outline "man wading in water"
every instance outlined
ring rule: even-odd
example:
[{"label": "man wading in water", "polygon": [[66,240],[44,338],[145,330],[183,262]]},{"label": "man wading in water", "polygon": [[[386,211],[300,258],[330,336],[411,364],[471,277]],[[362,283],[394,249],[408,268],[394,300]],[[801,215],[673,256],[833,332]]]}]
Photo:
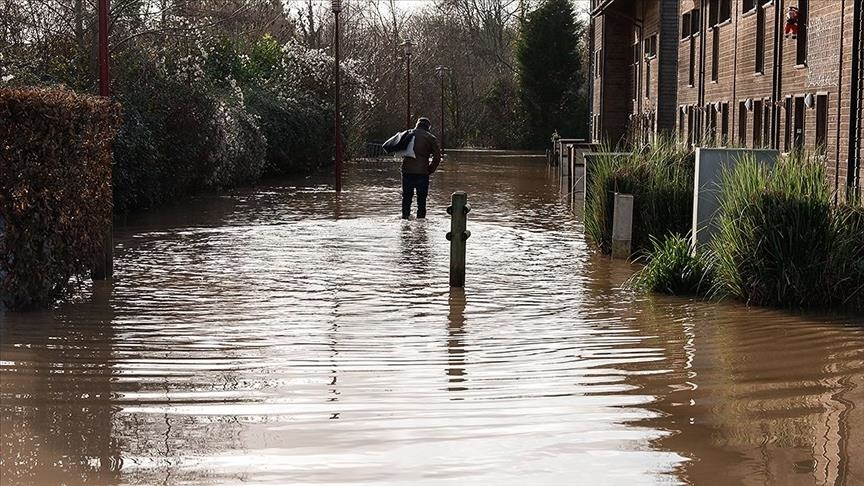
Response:
[{"label": "man wading in water", "polygon": [[422,117],[417,120],[414,132],[414,151],[415,157],[403,157],[401,169],[402,175],[402,218],[407,220],[410,216],[412,200],[415,189],[417,193],[417,218],[422,219],[426,217],[426,203],[429,187],[430,175],[437,169],[440,162],[440,149],[437,139],[430,131],[431,123],[428,118]]}]

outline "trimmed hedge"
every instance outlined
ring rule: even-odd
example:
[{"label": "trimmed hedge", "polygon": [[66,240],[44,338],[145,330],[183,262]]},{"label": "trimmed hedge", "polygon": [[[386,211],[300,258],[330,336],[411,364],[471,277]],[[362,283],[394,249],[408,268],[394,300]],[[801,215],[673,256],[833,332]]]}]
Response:
[{"label": "trimmed hedge", "polygon": [[2,230],[0,238],[0,299],[10,310],[50,306],[69,289],[72,277],[88,275],[111,220],[111,144],[120,122],[120,106],[103,98],[80,95],[65,89],[0,89],[0,215]]}]

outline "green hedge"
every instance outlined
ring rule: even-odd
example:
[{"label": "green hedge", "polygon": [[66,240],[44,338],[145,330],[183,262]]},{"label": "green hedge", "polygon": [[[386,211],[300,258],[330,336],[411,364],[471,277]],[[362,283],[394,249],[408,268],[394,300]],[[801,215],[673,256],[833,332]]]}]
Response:
[{"label": "green hedge", "polygon": [[71,278],[89,273],[111,219],[111,144],[120,121],[120,106],[102,98],[79,95],[64,89],[0,89],[0,217],[4,221],[0,243],[0,299],[8,308],[17,309],[51,305],[69,289]]}]

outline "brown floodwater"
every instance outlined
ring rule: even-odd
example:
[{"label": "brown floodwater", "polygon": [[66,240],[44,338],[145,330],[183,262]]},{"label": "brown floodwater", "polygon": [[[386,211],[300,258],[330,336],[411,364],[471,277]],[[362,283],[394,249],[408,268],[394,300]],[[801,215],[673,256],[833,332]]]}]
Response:
[{"label": "brown floodwater", "polygon": [[[284,181],[222,195],[197,197],[181,204],[136,215],[115,230],[115,281],[82,289],[79,300],[50,312],[0,315],[0,484],[19,484],[489,484],[537,484],[864,485],[864,317],[815,315],[633,293],[623,285],[636,267],[593,254],[585,240],[579,210],[572,214],[543,158],[503,153],[454,153],[433,178],[428,221],[400,221],[398,167],[393,161],[350,163],[344,192],[338,199],[323,179]],[[467,190],[470,204],[466,290],[448,288],[447,200],[454,190]]]}]

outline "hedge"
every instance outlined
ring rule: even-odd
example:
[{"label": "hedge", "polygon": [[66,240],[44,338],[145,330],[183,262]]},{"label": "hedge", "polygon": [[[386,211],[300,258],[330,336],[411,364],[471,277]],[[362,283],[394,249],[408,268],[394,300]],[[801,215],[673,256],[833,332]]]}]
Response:
[{"label": "hedge", "polygon": [[65,89],[0,89],[0,231],[0,299],[10,310],[50,306],[69,290],[73,278],[88,274],[111,221],[111,144],[120,122],[120,105],[103,98],[80,95]]}]

